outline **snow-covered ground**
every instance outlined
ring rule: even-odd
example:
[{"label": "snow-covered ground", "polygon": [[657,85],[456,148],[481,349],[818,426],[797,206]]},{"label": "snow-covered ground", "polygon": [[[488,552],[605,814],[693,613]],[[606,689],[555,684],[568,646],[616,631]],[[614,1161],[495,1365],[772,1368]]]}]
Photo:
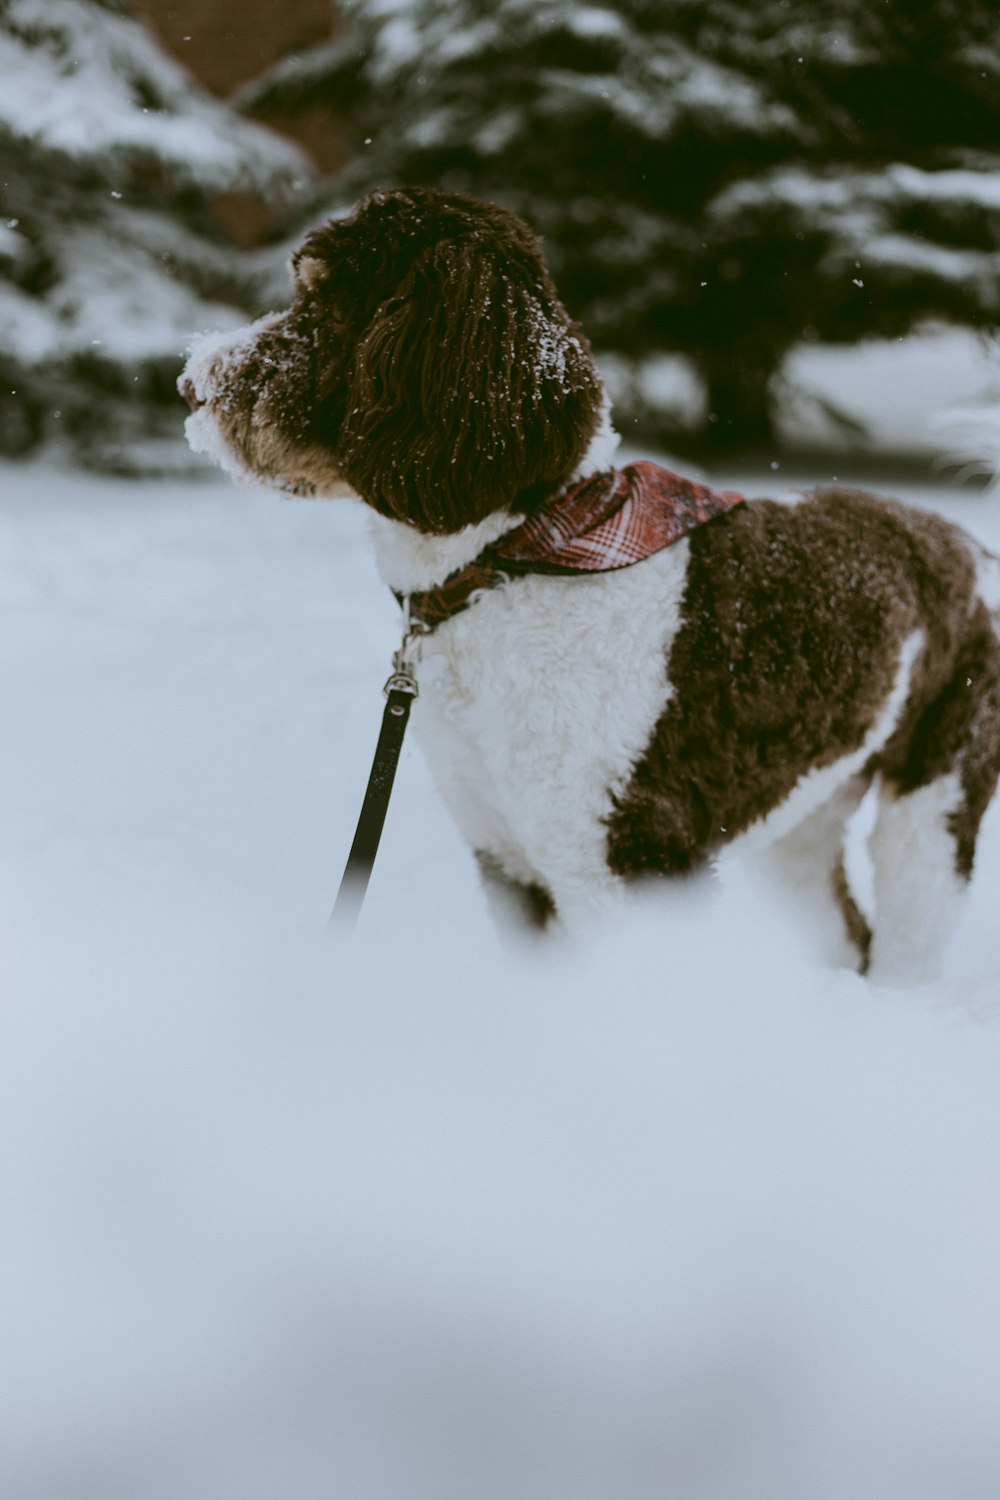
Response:
[{"label": "snow-covered ground", "polygon": [[[972,474],[994,473],[1000,466],[997,414],[1000,403],[1000,344],[968,329],[927,323],[908,336],[838,345],[804,341],[790,351],[774,388],[778,441],[785,452],[815,465],[823,454],[839,453],[854,466],[888,461],[896,465],[945,461],[952,472],[963,458]],[[663,426],[695,431],[703,427],[707,409],[707,390],[687,356],[662,352],[634,362],[612,354],[599,354],[602,374],[618,411],[642,411],[647,424],[657,412]]]},{"label": "snow-covered ground", "polygon": [[[909,336],[840,346],[803,343],[793,350],[783,371],[784,390],[777,423],[784,439],[793,449],[840,448],[847,452],[929,455],[959,453],[967,446],[969,458],[994,456],[997,440],[996,410],[1000,404],[1000,366],[997,349],[968,329],[930,326]],[[840,431],[824,412],[824,407],[837,411],[851,425]],[[972,465],[982,474],[985,465]]]},{"label": "snow-covered ground", "polygon": [[[1000,1487],[1000,1082],[999,815],[991,815],[966,918],[941,983],[903,994],[814,966],[779,913],[706,883],[652,903],[575,951],[502,952],[489,926],[467,854],[443,815],[416,750],[406,752],[371,894],[353,945],[335,946],[323,932],[366,778],[396,626],[396,607],[376,581],[359,509],[204,484],[132,483],[0,467],[0,991],[0,1492],[6,1500],[785,1500],[995,1500]],[[1000,502],[975,493],[909,489],[908,498],[941,508],[1000,549]]]}]

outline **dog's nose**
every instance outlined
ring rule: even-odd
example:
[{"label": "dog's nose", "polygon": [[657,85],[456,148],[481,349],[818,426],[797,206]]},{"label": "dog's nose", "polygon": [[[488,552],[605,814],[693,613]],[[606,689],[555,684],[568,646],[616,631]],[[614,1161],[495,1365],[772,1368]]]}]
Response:
[{"label": "dog's nose", "polygon": [[178,382],[178,388],[181,394],[187,402],[192,411],[196,411],[203,403],[198,396],[192,381],[183,375]]}]

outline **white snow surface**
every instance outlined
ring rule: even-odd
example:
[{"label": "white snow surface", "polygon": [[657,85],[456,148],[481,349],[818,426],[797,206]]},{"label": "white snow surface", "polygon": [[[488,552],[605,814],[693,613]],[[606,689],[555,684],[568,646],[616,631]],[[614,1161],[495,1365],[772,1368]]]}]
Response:
[{"label": "white snow surface", "polygon": [[[1000,473],[1000,346],[984,342],[972,330],[929,324],[905,338],[867,340],[856,345],[801,344],[791,351],[783,371],[785,386],[778,416],[779,431],[790,444],[806,447],[813,444],[903,454],[933,454],[945,459],[967,459],[973,471]],[[822,403],[828,403],[861,430],[841,432],[822,411]]]},{"label": "white snow surface", "polygon": [[0,124],[12,134],[76,157],[139,157],[146,153],[170,164],[176,173],[214,189],[263,189],[309,175],[306,159],[299,149],[270,131],[235,117],[165,54],[138,21],[77,0],[6,0],[0,34]]},{"label": "white snow surface", "polygon": [[[743,74],[699,56],[682,39],[660,35],[652,48],[648,37],[619,13],[602,6],[567,7],[561,0],[504,0],[472,25],[456,29],[453,8],[440,0],[345,0],[345,13],[364,17],[375,26],[371,64],[374,78],[391,89],[402,74],[413,71],[430,76],[495,47],[504,48],[513,34],[522,40],[566,33],[591,40],[601,38],[614,42],[619,56],[607,70],[591,74],[550,66],[545,71],[549,98],[542,115],[592,107],[595,101],[633,128],[655,139],[666,138],[689,112],[703,117],[735,119],[748,132],[796,131],[798,123],[795,111]],[[424,108],[404,127],[404,135],[416,146],[426,148],[462,129],[465,116],[460,104],[429,113]],[[523,123],[521,106],[503,104],[476,136],[478,149],[500,151]]]},{"label": "white snow surface", "polygon": [[[0,1202],[0,1491],[7,1500],[327,1500],[664,1500],[994,1500],[1000,1486],[1000,954],[996,945],[1000,818],[990,813],[967,912],[941,982],[903,994],[813,964],[789,911],[708,879],[656,896],[582,945],[502,950],[485,913],[470,857],[449,825],[414,747],[406,749],[372,887],[353,943],[323,932],[367,776],[397,624],[396,604],[377,581],[360,506],[288,500],[221,482],[131,484],[11,465],[0,468],[0,757]],[[1000,500],[911,486],[903,497],[943,510],[1000,551]]]},{"label": "white snow surface", "polygon": [[[25,364],[97,352],[110,361],[130,362],[180,353],[195,324],[229,328],[245,322],[246,312],[209,299],[169,271],[163,263],[168,252],[159,248],[159,242],[174,248],[153,215],[123,213],[117,225],[80,226],[66,233],[54,249],[61,276],[44,300],[0,281],[0,315],[5,351]],[[173,243],[181,250],[191,250],[178,235]]]}]

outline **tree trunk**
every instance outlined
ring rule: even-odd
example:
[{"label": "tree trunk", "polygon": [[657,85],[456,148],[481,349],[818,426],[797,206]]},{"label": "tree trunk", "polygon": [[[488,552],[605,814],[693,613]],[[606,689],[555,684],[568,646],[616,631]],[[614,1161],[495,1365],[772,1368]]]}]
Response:
[{"label": "tree trunk", "polygon": [[714,451],[759,451],[772,449],[775,437],[770,383],[774,373],[774,366],[753,365],[735,358],[729,361],[708,366],[705,371],[709,415],[706,427],[707,444]]}]

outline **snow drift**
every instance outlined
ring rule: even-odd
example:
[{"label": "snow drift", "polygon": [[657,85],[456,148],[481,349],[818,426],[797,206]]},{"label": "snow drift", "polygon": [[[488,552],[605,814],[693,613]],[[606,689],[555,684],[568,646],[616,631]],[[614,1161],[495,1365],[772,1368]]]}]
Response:
[{"label": "snow drift", "polygon": [[[319,1496],[572,1500],[841,1500],[845,1497],[993,1500],[1000,1477],[996,1392],[1000,1357],[1000,962],[995,939],[1000,826],[991,814],[968,913],[942,983],[903,995],[814,966],[792,919],[739,887],[700,882],[649,900],[585,945],[502,952],[486,920],[467,854],[447,824],[415,752],[405,757],[373,888],[354,945],[330,944],[322,932],[367,772],[397,620],[368,559],[362,516],[349,506],[280,501],[251,490],[111,485],[10,468],[2,471],[0,594],[4,606],[0,888],[3,1402],[0,1489],[13,1500],[265,1500]],[[996,543],[1000,522],[989,501],[937,492],[922,497]]]}]

